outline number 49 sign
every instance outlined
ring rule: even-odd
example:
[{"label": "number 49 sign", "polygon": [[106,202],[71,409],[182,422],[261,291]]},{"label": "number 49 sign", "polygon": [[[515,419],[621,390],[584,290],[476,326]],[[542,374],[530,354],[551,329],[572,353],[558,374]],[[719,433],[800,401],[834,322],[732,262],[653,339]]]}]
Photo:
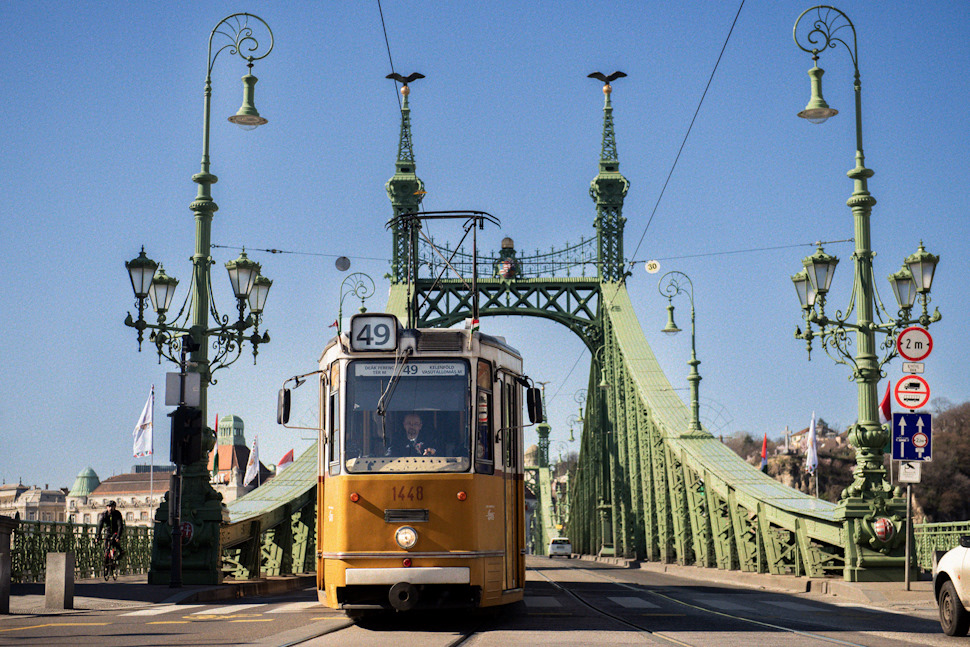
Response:
[{"label": "number 49 sign", "polygon": [[358,351],[395,350],[397,346],[397,319],[393,314],[361,313],[352,316],[350,324],[350,338],[351,350]]}]

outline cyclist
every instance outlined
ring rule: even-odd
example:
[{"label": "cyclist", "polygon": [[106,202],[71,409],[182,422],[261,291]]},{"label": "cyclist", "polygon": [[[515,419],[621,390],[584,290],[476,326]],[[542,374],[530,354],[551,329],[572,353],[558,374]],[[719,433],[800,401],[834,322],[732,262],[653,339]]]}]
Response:
[{"label": "cyclist", "polygon": [[105,546],[106,551],[109,551],[112,547],[116,549],[116,560],[120,560],[124,553],[121,547],[120,541],[124,533],[125,525],[122,514],[116,508],[116,502],[112,500],[107,503],[106,509],[100,516],[96,536],[96,540],[100,542],[102,537],[102,531],[106,529]]}]

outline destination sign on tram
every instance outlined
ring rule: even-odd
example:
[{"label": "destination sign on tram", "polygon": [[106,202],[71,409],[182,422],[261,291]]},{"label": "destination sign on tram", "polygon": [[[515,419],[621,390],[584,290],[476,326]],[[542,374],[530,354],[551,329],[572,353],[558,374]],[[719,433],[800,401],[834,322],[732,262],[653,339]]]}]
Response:
[{"label": "destination sign on tram", "polygon": [[[416,362],[412,361],[399,368],[402,377],[431,377],[462,376],[466,375],[466,363],[462,361],[434,362]],[[367,361],[357,361],[353,363],[354,374],[359,377],[391,377],[395,371],[394,362],[388,361],[373,362]]]}]

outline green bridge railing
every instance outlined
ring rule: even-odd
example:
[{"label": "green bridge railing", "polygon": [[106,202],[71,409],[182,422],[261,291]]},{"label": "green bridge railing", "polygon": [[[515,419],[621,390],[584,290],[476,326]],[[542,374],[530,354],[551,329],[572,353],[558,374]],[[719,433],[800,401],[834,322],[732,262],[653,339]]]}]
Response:
[{"label": "green bridge railing", "polygon": [[[21,521],[12,534],[12,569],[11,578],[13,582],[41,582],[45,576],[47,554],[53,552],[73,552],[75,556],[75,579],[99,578],[103,561],[103,543],[96,540],[97,525],[91,524],[78,524],[54,522]],[[150,563],[153,528],[127,526],[122,543],[125,554],[119,566],[118,574],[147,573]]]},{"label": "green bridge railing", "polygon": [[928,571],[932,569],[932,556],[934,551],[946,551],[959,545],[960,536],[970,535],[970,520],[958,522],[913,524],[914,540],[918,568]]}]

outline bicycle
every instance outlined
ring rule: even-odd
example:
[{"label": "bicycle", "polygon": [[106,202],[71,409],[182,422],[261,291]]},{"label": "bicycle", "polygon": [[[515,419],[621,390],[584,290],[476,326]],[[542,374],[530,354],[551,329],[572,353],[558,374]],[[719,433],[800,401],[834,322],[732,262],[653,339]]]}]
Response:
[{"label": "bicycle", "polygon": [[103,575],[105,582],[112,578],[117,581],[117,570],[121,555],[121,549],[116,532],[110,537],[106,543],[103,564]]}]

